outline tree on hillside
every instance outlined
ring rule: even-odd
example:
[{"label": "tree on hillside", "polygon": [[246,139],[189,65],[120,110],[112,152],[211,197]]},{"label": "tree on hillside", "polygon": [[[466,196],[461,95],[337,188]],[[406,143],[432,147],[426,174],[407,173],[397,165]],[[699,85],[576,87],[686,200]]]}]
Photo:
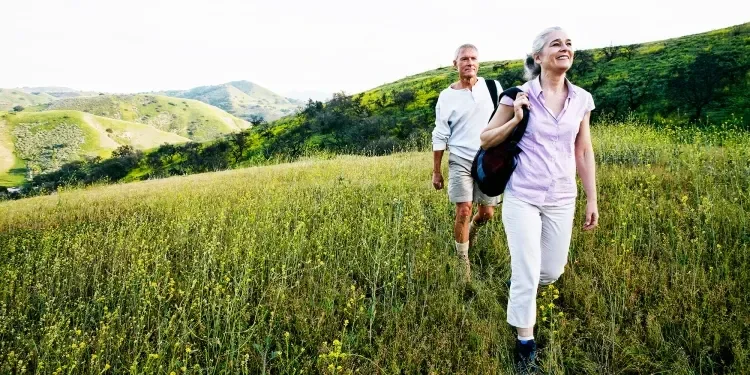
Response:
[{"label": "tree on hillside", "polygon": [[621,56],[622,56],[628,60],[630,60],[633,56],[638,46],[637,44],[632,44],[628,45],[622,46],[620,52]]},{"label": "tree on hillside", "polygon": [[308,102],[302,112],[305,116],[310,117],[323,110],[324,106],[323,102],[310,99],[309,98]]},{"label": "tree on hillside", "polygon": [[591,90],[594,91],[603,86],[608,82],[608,78],[606,72],[604,68],[600,68],[596,73],[596,75],[594,79],[591,84]]},{"label": "tree on hillside", "polygon": [[201,155],[202,160],[207,171],[216,171],[228,168],[229,162],[227,156],[231,146],[227,140],[220,140],[213,143],[203,149]]},{"label": "tree on hillside", "polygon": [[[436,108],[439,97],[439,96],[436,95],[431,99],[427,102],[429,103],[427,108],[429,109],[431,114],[435,112],[433,110]],[[502,85],[502,80],[501,83]]]},{"label": "tree on hillside", "polygon": [[257,126],[266,123],[266,121],[263,115],[261,114],[253,114],[251,115],[250,116],[250,122],[253,126]]},{"label": "tree on hillside", "polygon": [[575,51],[573,63],[569,71],[570,77],[573,80],[577,80],[581,77],[591,72],[594,65],[594,57],[592,53],[588,50]]},{"label": "tree on hillside", "polygon": [[127,157],[131,156],[135,154],[135,152],[134,148],[130,145],[122,145],[115,149],[112,153],[112,157],[115,158],[120,158]]},{"label": "tree on hillside", "polygon": [[244,131],[240,131],[232,134],[230,138],[231,141],[233,154],[236,163],[240,163],[239,162],[243,155],[246,148],[247,142],[247,138],[249,133]]},{"label": "tree on hillside", "polygon": [[618,97],[618,101],[625,105],[629,111],[635,111],[644,103],[649,93],[647,80],[632,77],[628,77],[621,82],[614,94]]},{"label": "tree on hillside", "polygon": [[500,74],[496,78],[504,89],[514,86],[522,85],[524,83],[523,70],[522,66],[517,68],[507,68],[502,70]]},{"label": "tree on hillside", "polygon": [[619,56],[620,52],[620,47],[611,45],[610,46],[602,48],[602,52],[604,53],[605,61],[608,62]]},{"label": "tree on hillside", "polygon": [[24,110],[25,109],[24,107],[20,105],[17,105],[12,108],[12,110],[15,112],[20,112]]},{"label": "tree on hillside", "polygon": [[161,155],[162,159],[162,163],[165,165],[172,163],[174,161],[174,157],[179,153],[176,145],[164,142],[156,151]]},{"label": "tree on hillside", "polygon": [[408,89],[399,92],[394,95],[394,102],[403,112],[407,105],[413,101],[416,97],[414,91]]},{"label": "tree on hillside", "polygon": [[507,68],[508,64],[508,62],[501,62],[494,65],[493,64],[492,70],[495,71],[504,70]]},{"label": "tree on hillside", "polygon": [[375,104],[381,109],[385,108],[387,105],[387,98],[386,93],[382,93],[375,101]]},{"label": "tree on hillside", "polygon": [[702,118],[704,109],[709,105],[721,99],[725,94],[724,89],[727,85],[743,75],[747,68],[737,62],[739,56],[729,53],[715,53],[711,51],[700,51],[691,63],[675,66],[671,72],[667,87],[669,94],[677,100],[678,106],[692,113],[691,120],[696,121]]}]

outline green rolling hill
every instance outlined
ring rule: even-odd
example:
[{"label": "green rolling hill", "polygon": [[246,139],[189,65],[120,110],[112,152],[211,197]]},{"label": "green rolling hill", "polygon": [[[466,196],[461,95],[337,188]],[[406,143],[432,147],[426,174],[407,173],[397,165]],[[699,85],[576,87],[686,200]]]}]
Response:
[{"label": "green rolling hill", "polygon": [[88,113],[99,116],[131,122],[146,124],[163,131],[173,133],[191,140],[200,141],[213,140],[226,134],[249,128],[250,124],[215,107],[199,101],[156,95],[142,95],[102,95],[91,97],[82,97],[57,100],[49,105],[48,110],[74,110]]},{"label": "green rolling hill", "polygon": [[28,93],[21,89],[4,89],[0,88],[0,111],[6,111],[10,110],[14,107],[19,105],[25,108],[49,103],[57,99],[53,96],[46,93],[41,93],[36,94]]},{"label": "green rolling hill", "polygon": [[164,95],[198,100],[218,107],[236,116],[249,120],[255,115],[261,115],[265,120],[270,121],[292,114],[304,104],[300,101],[281,96],[263,87],[248,81],[234,81],[219,85],[198,87],[187,90],[174,90],[162,92]]},{"label": "green rolling hill", "polygon": [[0,186],[12,186],[23,183],[27,175],[53,171],[66,163],[87,158],[108,158],[113,151],[122,145],[129,145],[142,150],[153,148],[166,143],[171,144],[189,142],[187,138],[157,129],[149,125],[108,118],[71,110],[53,110],[55,111],[8,113],[0,114]]}]

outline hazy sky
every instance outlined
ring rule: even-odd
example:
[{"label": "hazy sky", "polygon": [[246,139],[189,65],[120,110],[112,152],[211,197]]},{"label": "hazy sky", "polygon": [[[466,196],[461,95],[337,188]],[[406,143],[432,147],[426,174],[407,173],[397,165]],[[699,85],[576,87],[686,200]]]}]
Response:
[{"label": "hazy sky", "polygon": [[528,52],[533,37],[545,27],[556,25],[567,28],[576,49],[649,41],[708,31],[750,21],[750,2],[735,0],[687,1],[578,1],[380,0],[376,1],[336,0],[289,1],[281,0],[218,0],[196,1],[174,0],[3,0],[1,7],[0,87],[41,86],[66,86],[79,89],[113,92],[132,92],[187,88],[236,80],[250,80],[279,93],[307,90],[354,93],[427,70],[450,64],[455,46],[468,42],[478,45],[481,60],[518,59]]}]

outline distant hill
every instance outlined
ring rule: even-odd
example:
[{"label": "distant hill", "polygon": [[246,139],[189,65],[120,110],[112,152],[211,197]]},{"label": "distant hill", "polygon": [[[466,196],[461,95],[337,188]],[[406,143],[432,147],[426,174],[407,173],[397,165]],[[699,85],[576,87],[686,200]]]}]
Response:
[{"label": "distant hill", "polygon": [[173,144],[191,141],[181,136],[160,130],[148,125],[102,117],[78,111],[56,111],[39,112],[0,113],[0,186],[10,186],[22,183],[29,167],[35,173],[45,173],[55,170],[66,163],[88,157],[109,157],[112,151],[122,145],[129,145],[142,150],[153,148],[166,143]]},{"label": "distant hill", "polygon": [[252,120],[254,115],[261,115],[265,120],[270,121],[292,114],[303,105],[303,101],[283,97],[263,87],[248,81],[233,81],[221,85],[196,87],[188,90],[173,90],[160,92],[167,96],[192,99],[213,105],[245,120]]},{"label": "distant hill", "polygon": [[215,139],[226,134],[249,128],[250,124],[215,107],[199,101],[155,95],[101,95],[90,97],[82,97],[57,100],[49,105],[48,110],[73,110],[90,113],[94,115],[149,125],[157,129],[197,141],[205,141]]},{"label": "distant hill", "polygon": [[49,103],[57,99],[56,98],[46,93],[40,92],[36,94],[28,93],[20,89],[4,89],[0,88],[0,111],[6,111],[10,110],[14,107],[19,105],[23,107],[27,107]]},{"label": "distant hill", "polygon": [[33,94],[45,93],[55,98],[66,98],[86,96],[96,96],[100,92],[82,91],[66,87],[48,86],[45,87],[25,87],[21,88],[22,91]]}]

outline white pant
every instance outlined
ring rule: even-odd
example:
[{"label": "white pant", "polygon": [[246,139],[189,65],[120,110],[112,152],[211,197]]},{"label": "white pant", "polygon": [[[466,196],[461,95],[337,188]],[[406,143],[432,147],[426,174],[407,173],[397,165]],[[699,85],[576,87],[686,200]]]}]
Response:
[{"label": "white pant", "polygon": [[537,206],[521,201],[506,191],[504,195],[502,210],[502,218],[507,237],[511,260],[511,284],[507,312],[507,322],[516,328],[529,328],[534,326],[536,321],[536,299],[537,289],[540,282],[544,285],[552,283],[557,280],[564,271],[571,239],[575,207],[575,202],[560,206]]}]

